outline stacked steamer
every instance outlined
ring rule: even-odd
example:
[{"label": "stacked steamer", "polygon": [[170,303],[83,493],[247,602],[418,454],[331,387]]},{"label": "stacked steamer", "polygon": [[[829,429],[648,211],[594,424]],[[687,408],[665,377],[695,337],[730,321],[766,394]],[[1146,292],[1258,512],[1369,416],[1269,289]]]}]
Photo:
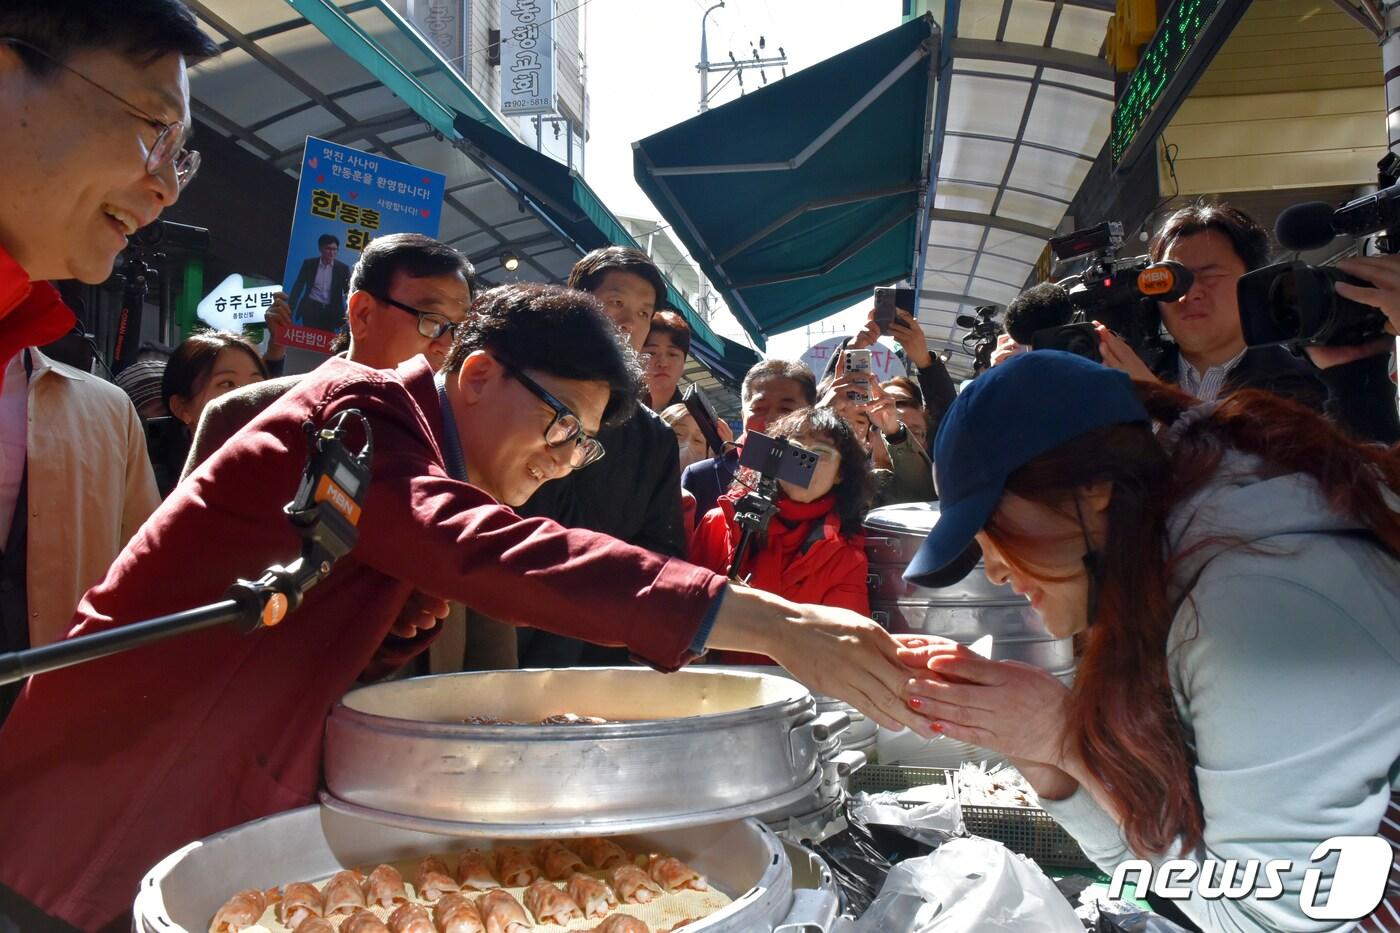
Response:
[{"label": "stacked steamer", "polygon": [[[214,913],[237,891],[283,891],[293,882],[320,884],[344,872],[390,864],[409,879],[426,856],[441,856],[449,875],[467,850],[547,849],[555,839],[576,847],[582,837],[610,839],[646,867],[650,854],[672,857],[705,878],[706,891],[677,890],[646,904],[618,906],[657,932],[686,921],[686,931],[767,933],[790,923],[825,932],[834,923],[838,905],[830,875],[811,853],[785,844],[753,816],[806,800],[827,781],[820,751],[847,717],[840,713],[818,716],[812,696],[796,682],[761,674],[695,670],[666,675],[638,668],[448,674],[373,685],[349,693],[327,719],[322,802],[229,830],[173,853],[147,874],[135,906],[135,928],[153,933],[208,930]],[[596,929],[598,917],[548,924],[536,916],[527,928],[544,932]],[[604,720],[547,726],[541,721],[575,713]]]},{"label": "stacked steamer", "polygon": [[[1072,639],[1058,639],[1047,633],[1026,599],[1007,586],[991,584],[981,563],[961,581],[949,587],[931,590],[905,582],[902,574],[939,518],[938,503],[910,503],[873,509],[864,522],[869,572],[870,599],[873,618],[893,633],[927,634],[945,637],[969,645],[988,635],[993,639],[990,657],[997,660],[1018,660],[1047,670],[1068,684],[1073,680],[1075,665]],[[956,767],[961,761],[986,760],[989,755],[974,747],[942,738],[918,762],[927,766]]]},{"label": "stacked steamer", "polygon": [[[878,726],[854,707],[838,699],[814,694],[815,708],[825,736],[818,744],[818,756],[823,776],[820,786],[805,797],[788,805],[760,814],[760,820],[780,831],[788,829],[793,822],[803,827],[824,827],[836,818],[849,789],[851,775],[868,762],[874,760]],[[791,680],[793,676],[779,666],[737,666],[713,669],[744,673],[759,673]]]}]

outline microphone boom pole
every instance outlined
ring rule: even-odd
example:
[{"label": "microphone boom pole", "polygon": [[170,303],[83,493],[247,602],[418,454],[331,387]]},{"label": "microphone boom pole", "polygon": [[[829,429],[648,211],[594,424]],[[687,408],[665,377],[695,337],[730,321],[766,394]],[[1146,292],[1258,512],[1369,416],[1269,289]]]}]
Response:
[{"label": "microphone boom pole", "polygon": [[[311,449],[295,499],[284,509],[303,541],[301,555],[287,567],[273,565],[256,581],[239,580],[230,587],[223,601],[27,650],[0,654],[0,685],[131,649],[169,637],[234,622],[248,632],[278,624],[301,604],[305,592],[328,576],[335,562],[353,547],[357,539],[356,525],[369,484],[373,446],[370,425],[361,412],[351,409],[341,413],[327,428],[318,430],[310,421],[304,425]],[[358,418],[366,438],[358,456],[349,453],[344,444],[346,418]]]}]

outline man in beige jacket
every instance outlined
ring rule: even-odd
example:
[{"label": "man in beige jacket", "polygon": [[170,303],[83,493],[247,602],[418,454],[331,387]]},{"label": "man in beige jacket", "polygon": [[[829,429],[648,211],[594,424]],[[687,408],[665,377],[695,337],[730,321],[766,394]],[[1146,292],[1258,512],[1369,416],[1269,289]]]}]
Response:
[{"label": "man in beige jacket", "polygon": [[[10,360],[0,387],[0,571],[0,626],[6,651],[45,645],[62,639],[85,591],[103,579],[115,557],[160,502],[139,416],[124,391],[100,378],[49,359],[30,347]],[[19,685],[0,695],[0,719],[7,712]]]}]

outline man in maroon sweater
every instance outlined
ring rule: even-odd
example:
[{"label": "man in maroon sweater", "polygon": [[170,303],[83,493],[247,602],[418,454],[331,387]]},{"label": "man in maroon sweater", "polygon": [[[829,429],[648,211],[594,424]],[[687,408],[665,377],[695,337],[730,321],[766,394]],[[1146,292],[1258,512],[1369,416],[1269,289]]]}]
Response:
[{"label": "man in maroon sweater", "polygon": [[728,583],[714,573],[595,534],[517,515],[503,504],[523,503],[540,484],[596,459],[598,427],[626,417],[637,396],[639,371],[591,296],[551,286],[507,286],[482,296],[438,379],[421,357],[390,371],[333,359],[311,374],[194,472],[147,522],[80,608],[76,636],[216,601],[231,582],[296,555],[299,541],[280,509],[293,496],[306,457],[303,422],[323,423],[349,408],[359,409],[372,425],[375,463],[355,548],[283,624],[248,636],[226,629],[199,632],[31,679],[0,735],[0,882],[47,914],[83,929],[119,928],[143,872],[166,854],[212,832],[313,801],[318,783],[322,726],[329,709],[374,658],[400,662],[423,648],[431,634],[397,640],[389,629],[415,587],[478,606],[497,618],[628,649],[656,668],[673,671],[709,647],[755,651],[771,655],[816,690],[852,701],[882,724],[924,726],[900,699],[911,671],[899,663],[896,642],[872,622],[842,610],[797,605]]}]

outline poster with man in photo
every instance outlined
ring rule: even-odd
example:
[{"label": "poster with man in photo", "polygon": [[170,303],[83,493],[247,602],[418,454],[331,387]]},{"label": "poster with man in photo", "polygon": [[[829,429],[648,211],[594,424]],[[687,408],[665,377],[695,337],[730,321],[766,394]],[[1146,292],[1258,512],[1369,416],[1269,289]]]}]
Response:
[{"label": "poster with man in photo", "polygon": [[291,309],[292,325],[276,327],[275,341],[286,347],[329,353],[336,334],[344,327],[350,272],[361,250],[377,235],[408,232],[438,237],[446,177],[436,172],[313,137],[307,137],[287,261],[283,280]]}]

